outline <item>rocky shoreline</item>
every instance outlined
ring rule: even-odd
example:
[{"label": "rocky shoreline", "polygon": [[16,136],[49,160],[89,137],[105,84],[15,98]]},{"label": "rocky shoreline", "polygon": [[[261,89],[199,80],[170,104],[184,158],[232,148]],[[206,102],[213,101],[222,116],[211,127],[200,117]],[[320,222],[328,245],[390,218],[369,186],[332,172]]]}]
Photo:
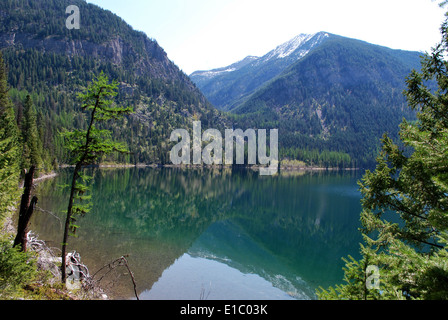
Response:
[{"label": "rocky shoreline", "polygon": [[[45,282],[31,285],[26,289],[33,291],[44,285],[53,289],[47,289],[52,292],[53,299],[58,300],[109,300],[107,294],[91,279],[85,279],[77,283],[71,282],[67,282],[65,288],[60,289],[60,280],[61,276],[60,271],[61,257],[55,252],[60,249],[48,247],[44,240],[39,240],[37,235],[30,231],[27,236],[28,240],[28,251],[35,253],[37,270],[49,273],[51,275]],[[12,239],[17,232],[17,223],[14,218],[17,211],[17,207],[11,207],[1,227],[1,233]],[[59,175],[55,172],[51,172],[33,180],[33,183],[38,183],[48,179],[54,178]],[[80,257],[77,257],[77,263],[79,264]],[[83,267],[88,268],[83,265]]]}]

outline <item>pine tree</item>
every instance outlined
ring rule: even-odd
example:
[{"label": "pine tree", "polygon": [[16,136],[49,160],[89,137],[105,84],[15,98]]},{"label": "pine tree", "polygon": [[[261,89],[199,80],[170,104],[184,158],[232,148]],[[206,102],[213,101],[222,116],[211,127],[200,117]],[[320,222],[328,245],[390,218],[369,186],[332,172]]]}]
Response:
[{"label": "pine tree", "polygon": [[[82,110],[90,113],[89,125],[87,130],[76,130],[63,132],[67,148],[70,150],[75,167],[73,174],[64,232],[64,236],[62,244],[62,261],[65,262],[66,258],[67,243],[69,235],[75,235],[79,226],[75,224],[78,216],[83,216],[90,211],[90,197],[87,193],[89,189],[87,183],[90,178],[82,172],[83,167],[97,163],[103,156],[114,152],[123,153],[128,152],[124,144],[112,141],[110,131],[96,128],[96,124],[108,121],[121,119],[125,115],[131,113],[132,109],[128,106],[127,108],[114,106],[112,98],[116,96],[118,85],[116,81],[109,83],[109,78],[102,73],[91,84],[84,93],[78,95],[82,102]],[[66,280],[66,263],[62,263],[61,273],[63,284]]]},{"label": "pine tree", "polygon": [[[413,71],[407,80],[408,89],[405,93],[410,107],[418,111],[418,121],[411,123],[405,120],[400,127],[400,136],[403,146],[396,145],[386,134],[382,141],[382,151],[377,160],[377,166],[374,172],[367,171],[360,184],[363,210],[361,214],[362,229],[365,245],[361,247],[362,258],[360,262],[346,260],[345,277],[345,284],[327,290],[321,289],[318,295],[322,299],[448,299],[448,255],[447,251],[448,237],[448,62],[444,59],[448,50],[448,18],[442,27],[442,42],[429,54],[423,59],[421,72]],[[367,290],[369,266],[376,266],[379,270],[379,286],[371,290]],[[431,89],[433,84],[437,84],[437,90]]]},{"label": "pine tree", "polygon": [[42,165],[42,151],[40,147],[40,139],[37,127],[37,119],[35,107],[31,98],[30,95],[27,95],[25,100],[24,109],[24,113],[22,121],[22,131],[23,153],[22,157],[23,161],[22,168],[27,169],[33,166],[39,169]]},{"label": "pine tree", "polygon": [[9,207],[15,203],[18,198],[19,164],[19,136],[16,122],[14,109],[8,95],[8,89],[6,75],[6,67],[0,52],[0,221],[3,219]]}]

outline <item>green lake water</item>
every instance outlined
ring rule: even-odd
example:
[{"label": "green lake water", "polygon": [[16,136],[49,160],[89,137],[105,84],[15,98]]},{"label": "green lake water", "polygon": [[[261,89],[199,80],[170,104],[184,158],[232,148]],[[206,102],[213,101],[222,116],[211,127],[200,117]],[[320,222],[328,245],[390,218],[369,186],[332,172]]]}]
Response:
[{"label": "green lake water", "polygon": [[[259,176],[258,172],[249,170],[176,169],[130,168],[126,169],[91,169],[93,205],[91,212],[79,220],[78,238],[69,238],[69,251],[78,251],[92,274],[108,263],[124,255],[129,255],[127,259],[135,278],[140,299],[165,300],[201,299],[220,300],[235,300],[316,299],[315,289],[341,283],[343,262],[341,258],[350,255],[357,257],[361,240],[359,218],[361,207],[357,181],[362,177],[360,172],[289,172],[274,176]],[[69,192],[60,186],[69,183],[71,170],[62,170],[56,178],[41,182],[36,191],[39,198],[39,207],[54,214],[36,211],[30,228],[53,247],[59,248],[62,241],[62,228]],[[103,281],[113,299],[135,299],[132,283],[124,268],[116,268],[110,282]]]}]

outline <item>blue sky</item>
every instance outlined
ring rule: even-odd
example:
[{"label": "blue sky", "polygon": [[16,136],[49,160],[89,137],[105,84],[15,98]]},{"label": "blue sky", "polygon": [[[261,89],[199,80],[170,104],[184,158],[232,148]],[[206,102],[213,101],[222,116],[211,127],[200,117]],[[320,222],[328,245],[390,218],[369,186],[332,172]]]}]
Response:
[{"label": "blue sky", "polygon": [[122,18],[135,29],[145,32],[149,37],[155,39],[165,50],[172,61],[188,74],[197,70],[206,70],[226,66],[249,55],[261,56],[282,43],[301,33],[312,33],[324,31],[398,49],[422,51],[429,51],[440,39],[440,26],[444,19],[444,9],[439,8],[438,1],[425,0],[261,0],[92,0],[86,0],[113,12]]}]

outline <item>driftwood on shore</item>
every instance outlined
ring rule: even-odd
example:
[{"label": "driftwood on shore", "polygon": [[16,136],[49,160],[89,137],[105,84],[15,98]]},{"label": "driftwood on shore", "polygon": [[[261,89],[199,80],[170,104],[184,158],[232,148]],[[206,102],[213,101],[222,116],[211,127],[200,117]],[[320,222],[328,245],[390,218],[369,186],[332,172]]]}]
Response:
[{"label": "driftwood on shore", "polygon": [[[75,293],[77,299],[109,299],[101,285],[102,280],[110,273],[119,267],[125,267],[132,281],[135,296],[138,301],[139,299],[136,282],[133,274],[127,260],[127,256],[123,256],[113,261],[106,264],[92,275],[91,275],[87,266],[82,262],[80,254],[74,251],[67,254],[66,264],[68,272],[66,284],[68,290]],[[52,275],[52,280],[49,280],[49,283],[55,283],[60,281],[61,264],[62,260],[58,249],[48,247],[45,241],[39,239],[33,232],[27,233],[28,249],[39,254],[36,262],[39,269],[49,271]]]}]

